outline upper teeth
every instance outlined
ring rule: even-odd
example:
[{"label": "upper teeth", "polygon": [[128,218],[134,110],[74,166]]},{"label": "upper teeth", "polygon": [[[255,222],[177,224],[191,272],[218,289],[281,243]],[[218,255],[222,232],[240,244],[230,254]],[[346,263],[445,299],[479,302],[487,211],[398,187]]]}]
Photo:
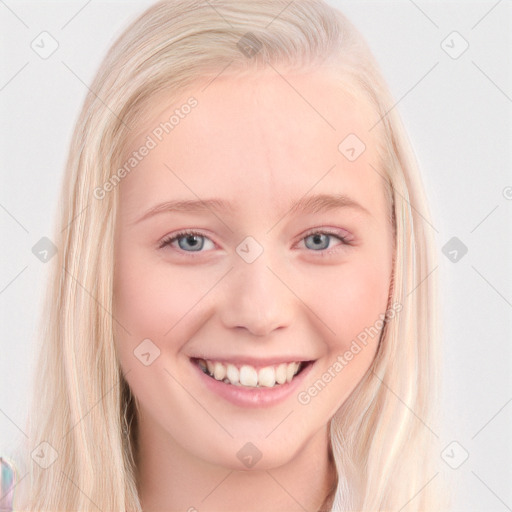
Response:
[{"label": "upper teeth", "polygon": [[198,362],[199,366],[217,380],[221,380],[227,383],[251,387],[272,387],[276,384],[283,384],[292,380],[299,370],[301,366],[301,362],[282,363],[278,365],[264,367],[258,370],[252,366],[248,365],[237,366],[229,363],[199,359]]}]

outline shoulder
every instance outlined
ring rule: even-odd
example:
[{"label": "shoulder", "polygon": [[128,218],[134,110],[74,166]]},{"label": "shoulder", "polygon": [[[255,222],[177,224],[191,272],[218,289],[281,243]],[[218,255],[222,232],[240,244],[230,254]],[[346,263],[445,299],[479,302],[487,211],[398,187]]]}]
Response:
[{"label": "shoulder", "polygon": [[14,492],[14,488],[16,481],[16,472],[14,463],[5,458],[0,457],[0,512],[11,512]]}]

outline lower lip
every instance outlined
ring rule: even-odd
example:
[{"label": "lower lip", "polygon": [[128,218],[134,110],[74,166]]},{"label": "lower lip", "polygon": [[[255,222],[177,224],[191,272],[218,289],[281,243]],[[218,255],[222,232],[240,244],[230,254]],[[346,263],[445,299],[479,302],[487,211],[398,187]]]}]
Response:
[{"label": "lower lip", "polygon": [[210,390],[235,405],[242,407],[263,407],[275,405],[284,401],[296,391],[311,370],[314,365],[314,361],[309,363],[306,367],[289,382],[269,388],[263,387],[259,387],[251,388],[224,383],[206,375],[198,365],[191,361],[192,364],[196,369],[205,386]]}]

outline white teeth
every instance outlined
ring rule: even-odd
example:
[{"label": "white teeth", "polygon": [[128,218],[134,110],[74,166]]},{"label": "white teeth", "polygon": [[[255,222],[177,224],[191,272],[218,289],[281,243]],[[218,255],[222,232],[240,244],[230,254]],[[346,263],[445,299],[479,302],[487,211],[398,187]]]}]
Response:
[{"label": "white teeth", "polygon": [[276,378],[276,382],[279,384],[283,384],[286,382],[287,370],[287,366],[289,366],[285,363],[281,363],[277,368],[276,373],[275,371]]},{"label": "white teeth", "polygon": [[207,373],[212,377],[227,384],[250,387],[272,387],[286,383],[289,383],[298,372],[302,364],[298,362],[282,363],[276,366],[268,366],[257,370],[253,367],[249,365],[244,365],[240,368],[230,363],[224,364],[220,362],[201,359],[198,359],[198,365]]},{"label": "white teeth", "polygon": [[222,363],[216,362],[214,364],[214,372],[213,372],[215,380],[223,380],[226,376],[226,368]]},{"label": "white teeth", "polygon": [[238,385],[240,382],[239,378],[240,374],[238,368],[232,364],[228,364],[227,367],[227,377],[232,384]]},{"label": "white teeth", "polygon": [[240,373],[239,378],[240,384],[247,386],[256,387],[258,383],[258,374],[256,370],[252,367],[247,365],[243,365],[240,369]]},{"label": "white teeth", "polygon": [[291,382],[292,379],[296,372],[298,368],[298,363],[289,363],[286,370],[286,380],[287,382]]},{"label": "white teeth", "polygon": [[259,370],[258,375],[258,385],[268,387],[273,387],[276,381],[275,369],[272,367],[266,367]]}]

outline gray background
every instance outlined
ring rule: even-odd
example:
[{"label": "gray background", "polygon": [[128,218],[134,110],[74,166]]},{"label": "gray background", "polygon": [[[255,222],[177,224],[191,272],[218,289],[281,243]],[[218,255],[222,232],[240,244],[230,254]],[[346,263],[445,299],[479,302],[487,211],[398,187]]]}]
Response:
[{"label": "gray background", "polygon": [[[512,106],[511,67],[511,3],[507,0],[443,2],[407,1],[328,1],[343,10],[366,37],[391,88],[415,148],[433,214],[433,224],[440,252],[440,265],[430,271],[439,273],[442,289],[443,323],[444,425],[430,426],[447,450],[439,455],[438,475],[453,479],[456,511],[512,511],[512,443],[510,437],[512,418],[511,346],[512,324],[511,236],[512,232],[511,117]],[[1,344],[0,349],[0,454],[10,456],[13,444],[23,437],[33,365],[36,327],[45,280],[45,264],[32,255],[32,247],[44,236],[51,236],[59,188],[73,126],[90,82],[105,52],[130,19],[154,2],[102,1],[30,2],[0,1],[0,131],[1,158],[0,219],[2,258],[0,277]],[[56,52],[44,60],[30,47],[42,31],[48,31],[60,44]],[[440,250],[454,236],[468,247],[468,253],[454,263]],[[451,32],[457,31],[470,46],[459,58],[452,58],[464,46]]]}]

